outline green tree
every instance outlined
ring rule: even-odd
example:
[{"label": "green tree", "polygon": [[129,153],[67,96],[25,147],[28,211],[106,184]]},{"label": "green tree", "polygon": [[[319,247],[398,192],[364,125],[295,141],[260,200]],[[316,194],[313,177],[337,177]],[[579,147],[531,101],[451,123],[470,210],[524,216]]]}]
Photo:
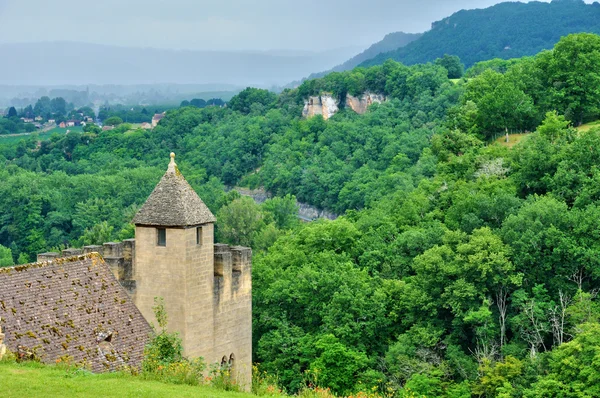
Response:
[{"label": "green tree", "polygon": [[595,118],[600,113],[600,36],[588,33],[571,34],[561,39],[554,48],[548,69],[549,79],[554,101],[559,111],[578,126],[587,118]]},{"label": "green tree", "polygon": [[254,234],[260,231],[264,226],[263,215],[258,206],[250,197],[242,197],[221,208],[217,214],[217,225],[218,235],[221,240],[229,244],[247,246],[251,246]]},{"label": "green tree", "polygon": [[289,194],[282,198],[278,197],[266,200],[262,205],[262,209],[274,222],[278,229],[290,229],[298,224],[298,214],[299,208],[295,196]]},{"label": "green tree", "polygon": [[252,105],[256,105],[255,109],[259,110],[262,113],[271,108],[274,104],[277,98],[275,94],[267,90],[248,87],[244,90],[232,98],[228,103],[228,105],[232,110],[240,112],[244,114],[249,114],[253,108]]},{"label": "green tree", "polygon": [[0,268],[3,267],[9,267],[13,265],[14,265],[14,263],[11,249],[0,245]]},{"label": "green tree", "polygon": [[334,393],[347,395],[353,393],[361,372],[365,370],[368,366],[368,359],[366,355],[344,345],[333,334],[328,334],[319,338],[314,344],[316,352],[316,358],[311,362],[309,371],[314,377],[317,385],[330,388]]},{"label": "green tree", "polygon": [[524,396],[528,398],[555,397],[563,397],[568,398],[600,396],[600,372],[597,366],[597,358],[600,347],[600,324],[591,323],[582,325],[582,331],[571,341],[553,350],[548,359],[547,373],[540,376],[535,384],[530,388],[526,390]]},{"label": "green tree", "polygon": [[525,130],[533,125],[536,112],[532,99],[520,89],[509,79],[500,73],[491,70],[487,70],[468,83],[463,99],[463,103],[473,101],[477,108],[477,125],[480,129],[481,134],[488,139],[493,137],[497,133],[505,133]]},{"label": "green tree", "polygon": [[461,62],[459,57],[446,54],[441,58],[436,59],[434,64],[444,67],[448,72],[448,79],[458,79],[462,77],[464,73],[464,66]]},{"label": "green tree", "polygon": [[117,116],[113,116],[108,118],[104,121],[105,126],[106,125],[111,126],[117,126],[123,123],[123,119]]},{"label": "green tree", "polygon": [[568,132],[568,127],[569,123],[566,119],[555,111],[553,112],[548,112],[544,120],[537,130],[541,136],[548,140],[553,142],[557,139],[565,136]]}]

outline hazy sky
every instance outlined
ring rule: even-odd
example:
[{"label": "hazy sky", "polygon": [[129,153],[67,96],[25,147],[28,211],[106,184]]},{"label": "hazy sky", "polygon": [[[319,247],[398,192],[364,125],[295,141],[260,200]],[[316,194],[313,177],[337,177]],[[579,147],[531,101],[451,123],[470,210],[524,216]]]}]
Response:
[{"label": "hazy sky", "polygon": [[290,49],[323,50],[357,45],[366,46],[379,40],[387,33],[398,31],[422,32],[430,28],[431,23],[464,8],[483,8],[501,2],[493,0],[209,0],[0,0],[0,42],[45,41],[75,41],[132,46],[186,49],[257,50]]}]

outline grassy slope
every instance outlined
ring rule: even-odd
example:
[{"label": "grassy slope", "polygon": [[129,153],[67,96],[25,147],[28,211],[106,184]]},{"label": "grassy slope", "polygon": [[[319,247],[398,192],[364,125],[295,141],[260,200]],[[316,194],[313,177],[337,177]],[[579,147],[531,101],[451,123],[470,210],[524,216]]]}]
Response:
[{"label": "grassy slope", "polygon": [[589,122],[591,123],[584,124],[576,128],[580,131],[587,131],[595,127],[600,127],[600,119],[599,121]]},{"label": "grassy slope", "polygon": [[82,132],[84,128],[80,127],[72,127],[63,129],[59,128],[55,128],[45,132],[41,133],[37,132],[31,133],[25,133],[17,135],[0,135],[0,144],[4,144],[17,142],[24,139],[29,139],[33,134],[37,134],[39,140],[45,140],[49,139],[52,135],[56,133],[61,135],[65,134],[67,130],[74,132]]},{"label": "grassy slope", "polygon": [[203,386],[172,385],[154,381],[147,381],[137,377],[121,374],[107,374],[97,375],[85,373],[79,373],[52,366],[46,366],[35,363],[23,364],[0,362],[0,395],[4,398],[39,397],[67,397],[71,398],[86,397],[117,397],[121,398],[134,397],[200,397],[235,398],[252,397],[248,394],[227,392]]},{"label": "grassy slope", "polygon": [[528,134],[524,133],[520,133],[522,134],[509,134],[509,140],[507,144],[506,140],[506,136],[504,135],[503,135],[495,140],[495,143],[505,147],[511,148],[521,141]]}]

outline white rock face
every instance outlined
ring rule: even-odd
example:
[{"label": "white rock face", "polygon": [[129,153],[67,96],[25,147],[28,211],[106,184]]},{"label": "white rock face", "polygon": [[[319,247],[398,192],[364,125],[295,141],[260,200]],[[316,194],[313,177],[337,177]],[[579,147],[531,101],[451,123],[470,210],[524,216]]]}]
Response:
[{"label": "white rock face", "polygon": [[332,95],[324,95],[321,97],[322,105],[322,112],[324,120],[327,120],[338,112],[339,108],[337,102],[330,96]]},{"label": "white rock face", "polygon": [[359,97],[355,97],[348,94],[346,98],[346,105],[359,114],[363,114],[367,112],[368,107],[374,103],[381,103],[387,100],[384,95],[371,93],[368,92]]},{"label": "white rock face", "polygon": [[323,115],[323,108],[321,98],[320,96],[312,96],[307,100],[305,101],[305,105],[303,111],[303,117],[307,118],[312,117],[316,115]]},{"label": "white rock face", "polygon": [[[321,114],[326,121],[339,111],[339,102],[329,94],[325,94],[321,96],[312,96],[307,99],[303,110],[303,117],[308,118]],[[363,114],[367,112],[368,107],[374,103],[381,103],[386,101],[387,99],[384,95],[367,92],[359,97],[355,97],[348,94],[346,97],[346,106],[350,108],[358,114]]]}]

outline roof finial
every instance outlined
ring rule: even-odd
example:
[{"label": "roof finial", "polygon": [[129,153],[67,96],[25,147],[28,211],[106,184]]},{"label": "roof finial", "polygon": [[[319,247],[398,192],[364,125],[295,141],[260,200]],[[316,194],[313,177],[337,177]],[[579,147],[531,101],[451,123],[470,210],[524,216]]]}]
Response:
[{"label": "roof finial", "polygon": [[171,159],[168,167],[168,171],[176,172],[175,171],[176,166],[175,159],[175,153],[173,152],[171,152],[170,157]]}]

